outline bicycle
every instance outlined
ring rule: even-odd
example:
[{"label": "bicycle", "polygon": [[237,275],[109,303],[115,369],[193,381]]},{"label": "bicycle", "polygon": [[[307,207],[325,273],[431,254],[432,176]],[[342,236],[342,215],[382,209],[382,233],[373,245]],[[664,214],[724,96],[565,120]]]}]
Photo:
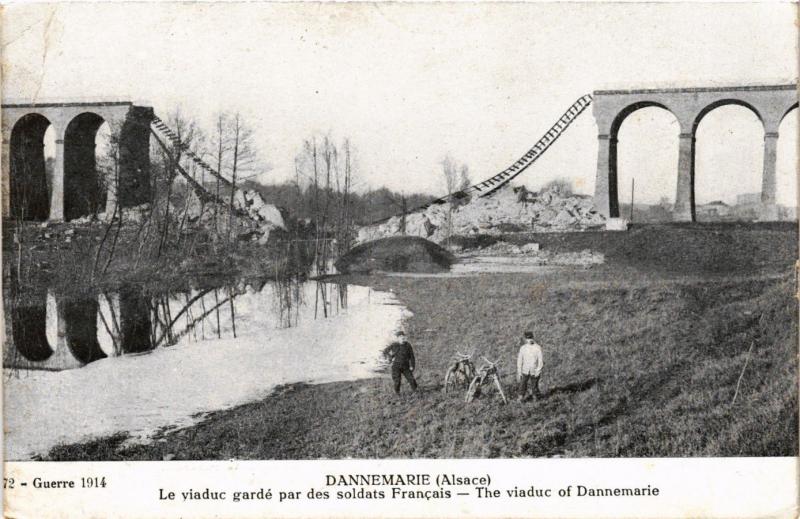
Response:
[{"label": "bicycle", "polygon": [[486,357],[482,357],[484,361],[484,365],[480,368],[470,384],[466,394],[465,401],[469,403],[473,401],[480,393],[480,388],[491,378],[501,397],[504,404],[508,403],[506,396],[501,384],[500,377],[497,367],[499,361],[489,361]]},{"label": "bicycle", "polygon": [[475,377],[476,373],[475,367],[471,359],[473,354],[467,355],[457,351],[453,362],[445,373],[443,390],[446,395],[450,389],[456,389],[459,385],[463,388],[468,386],[471,380]]}]

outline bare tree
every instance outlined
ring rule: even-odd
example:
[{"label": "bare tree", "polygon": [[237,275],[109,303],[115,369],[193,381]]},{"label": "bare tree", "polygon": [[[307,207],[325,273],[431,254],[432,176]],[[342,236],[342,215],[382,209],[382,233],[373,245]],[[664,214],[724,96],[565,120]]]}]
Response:
[{"label": "bare tree", "polygon": [[463,164],[460,169],[460,176],[458,189],[462,191],[466,189],[471,185],[471,182],[468,165]]},{"label": "bare tree", "polygon": [[[469,170],[468,166],[464,164],[460,165],[448,153],[442,161],[442,172],[447,195],[452,195],[462,191],[470,186]],[[445,229],[445,241],[448,246],[453,232],[452,222],[454,209],[459,205],[468,202],[469,198],[465,196],[460,197],[451,197],[448,206]]]},{"label": "bare tree", "polygon": [[[97,274],[103,252],[112,229],[117,227],[106,252],[106,257],[99,275],[105,274],[112,263],[123,224],[123,218],[122,205],[118,188],[120,184],[120,139],[121,129],[120,125],[112,125],[108,142],[103,154],[97,160],[97,168],[99,180],[99,189],[104,190],[108,196],[113,199],[109,201],[113,206],[112,214],[106,214],[106,223],[103,234],[95,252],[95,257],[90,276],[93,281]],[[105,205],[107,212],[109,203]]]},{"label": "bare tree", "polygon": [[[198,196],[195,192],[195,188],[192,183],[197,184],[206,189],[205,170],[197,165],[196,161],[190,160],[188,158],[182,162],[185,169],[194,183],[185,182],[184,203],[183,211],[177,231],[180,244],[185,245],[183,238],[184,230],[186,226],[190,211],[196,213],[191,217],[201,224],[205,213],[205,204],[206,198]],[[202,129],[195,126],[191,142],[188,143],[189,148],[194,155],[201,157],[207,155],[204,151],[207,144],[206,137]],[[193,250],[196,239],[196,233],[193,233],[193,237],[189,250]],[[198,169],[200,174],[200,178],[198,181]]]},{"label": "bare tree", "polygon": [[[169,242],[171,221],[173,217],[171,213],[171,203],[175,181],[178,176],[178,167],[183,157],[183,151],[179,145],[171,143],[168,150],[162,150],[162,159],[165,163],[164,174],[162,181],[166,185],[162,187],[165,193],[165,199],[158,201],[163,207],[163,217],[161,229],[159,236],[159,242],[156,253],[156,258],[160,257],[165,245]],[[198,131],[197,123],[184,116],[178,108],[169,118],[168,126],[173,128],[179,141],[186,145],[191,147]]]},{"label": "bare tree", "polygon": [[251,129],[245,125],[240,114],[237,112],[230,119],[230,127],[229,131],[231,136],[232,150],[231,177],[232,185],[230,194],[229,211],[228,240],[232,240],[232,228],[235,222],[235,199],[237,184],[237,178],[240,176],[245,176],[256,167],[256,160],[257,156],[253,147],[253,133]]},{"label": "bare tree", "polygon": [[451,194],[457,191],[459,183],[458,180],[458,168],[456,163],[448,153],[441,162],[442,168],[442,172],[446,190],[445,194]]},{"label": "bare tree", "polygon": [[[319,139],[315,136],[305,140],[301,152],[296,158],[296,182],[299,187],[302,178],[308,179],[308,186],[304,193],[310,207],[310,213],[314,231],[313,246],[313,272],[318,275],[326,275],[329,264],[335,255],[340,255],[350,248],[354,242],[353,207],[353,148],[349,139],[344,139],[339,147],[331,136],[327,135]],[[315,302],[315,313],[319,309],[321,299],[323,316],[328,314],[328,286],[321,282],[317,287]]]},{"label": "bare tree", "polygon": [[[184,195],[188,195],[188,191],[184,192],[176,187],[180,184],[177,179],[182,175],[183,182],[196,183],[187,171],[191,171],[190,161],[184,153],[184,148],[177,143],[156,138],[157,149],[151,154],[156,158],[151,165],[152,184],[149,214],[136,234],[140,244],[136,262],[137,266],[146,248],[149,254],[155,248],[154,256],[157,261],[161,257],[168,244],[173,244],[170,240],[173,230],[180,232],[182,219],[179,211],[173,215],[173,209]],[[182,145],[194,149],[198,148],[195,143],[201,133],[195,122],[182,114],[178,108],[168,117],[167,125],[173,128],[176,136]],[[140,237],[143,227],[146,232]],[[155,245],[151,248],[151,240]],[[186,208],[184,205],[184,217]]]},{"label": "bare tree", "polygon": [[[214,150],[216,161],[216,168],[218,173],[222,173],[226,153],[229,151],[230,147],[227,129],[228,127],[228,122],[226,114],[219,112],[216,117],[212,143]],[[219,204],[214,204],[214,226],[215,232],[219,232],[218,216],[219,218]],[[216,200],[220,200],[220,178],[215,176],[215,194]]]}]

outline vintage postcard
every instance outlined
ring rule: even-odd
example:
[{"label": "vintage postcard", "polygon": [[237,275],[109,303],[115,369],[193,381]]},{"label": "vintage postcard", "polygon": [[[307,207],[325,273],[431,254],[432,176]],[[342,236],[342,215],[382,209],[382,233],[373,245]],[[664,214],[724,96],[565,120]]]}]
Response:
[{"label": "vintage postcard", "polygon": [[796,517],[798,496],[798,40],[796,3],[448,3],[72,2],[4,4],[2,11],[2,250],[4,515],[12,518],[344,517]]}]

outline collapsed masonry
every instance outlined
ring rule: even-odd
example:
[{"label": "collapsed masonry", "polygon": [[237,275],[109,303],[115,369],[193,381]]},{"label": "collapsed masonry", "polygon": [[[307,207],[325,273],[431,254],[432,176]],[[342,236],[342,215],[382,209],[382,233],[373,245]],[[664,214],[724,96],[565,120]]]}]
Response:
[{"label": "collapsed masonry", "polygon": [[[195,191],[190,194],[186,210],[188,220],[192,223],[201,225],[209,229],[213,226],[215,219],[223,222],[222,228],[226,230],[228,225],[235,225],[235,234],[242,239],[248,239],[265,245],[274,229],[286,230],[284,219],[278,208],[271,204],[266,203],[260,194],[256,190],[236,189],[233,198],[233,211],[230,210],[230,205],[212,201],[202,201]],[[234,215],[233,221],[228,220],[232,211]]]},{"label": "collapsed masonry", "polygon": [[[187,222],[195,227],[199,226],[213,234],[227,235],[232,224],[232,234],[240,239],[266,244],[272,232],[277,229],[286,230],[284,218],[276,206],[266,203],[257,191],[236,189],[233,199],[234,210],[230,211],[229,192],[217,201],[198,194],[205,192],[197,190],[190,191],[185,203],[169,203],[169,213],[179,220],[185,218]],[[124,222],[142,222],[151,217],[150,203],[124,209]],[[112,216],[106,213],[95,215],[89,215],[69,221],[72,224],[102,223]],[[165,204],[156,204],[163,212]],[[232,212],[234,217],[230,218]]]},{"label": "collapsed masonry", "polygon": [[[422,237],[440,243],[450,235],[495,234],[518,231],[539,232],[579,231],[605,226],[606,219],[595,210],[591,196],[562,194],[558,187],[538,192],[529,191],[523,186],[513,187],[507,184],[488,197],[435,204],[422,211],[406,215],[405,234]],[[402,235],[402,216],[395,216],[381,223],[360,228],[357,239],[359,243],[390,236]]]}]

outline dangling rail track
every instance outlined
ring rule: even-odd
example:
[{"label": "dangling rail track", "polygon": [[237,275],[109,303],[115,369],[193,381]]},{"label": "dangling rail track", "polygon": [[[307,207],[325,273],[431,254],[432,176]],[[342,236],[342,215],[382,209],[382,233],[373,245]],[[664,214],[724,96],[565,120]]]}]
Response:
[{"label": "dangling rail track", "polygon": [[[219,180],[226,187],[233,188],[233,183],[227,179],[219,172],[204,161],[190,149],[189,145],[183,142],[158,116],[154,116],[152,120],[150,130],[156,139],[159,145],[163,148],[166,153],[171,154],[171,151],[162,140],[163,136],[172,143],[174,149],[180,150],[180,153],[188,157],[200,167]],[[229,207],[230,203],[210,191],[203,185],[192,178],[179,163],[175,160],[175,167],[191,186],[199,198],[206,203],[210,202],[219,204],[225,207]],[[234,211],[237,215],[252,218],[242,207],[234,207]]]},{"label": "dangling rail track", "polygon": [[[408,214],[424,210],[433,205],[446,203],[450,201],[464,198],[473,194],[482,197],[490,195],[519,175],[547,151],[550,147],[572,123],[592,102],[592,94],[587,94],[576,100],[539,140],[535,145],[518,160],[507,168],[486,180],[472,185],[462,190],[448,194],[429,203],[408,211]],[[375,224],[380,223],[389,219],[385,218],[372,223]]]},{"label": "dangling rail track", "polygon": [[225,186],[232,186],[232,182],[225,178],[215,169],[209,165],[193,152],[187,144],[181,141],[177,135],[157,116],[153,116],[152,126],[168,139],[170,140],[175,147],[181,150],[183,154],[187,156],[200,167],[222,182]]},{"label": "dangling rail track", "polygon": [[[506,169],[483,181],[472,185],[462,190],[450,193],[427,204],[411,209],[406,213],[413,213],[424,210],[433,205],[442,204],[476,194],[480,197],[485,197],[490,195],[519,175],[541,157],[591,103],[593,98],[590,93],[577,99],[537,142],[519,159]],[[154,116],[151,129],[156,136],[164,136],[178,149],[200,167],[229,187],[233,186],[232,182],[228,180],[196,154],[158,117]],[[196,191],[204,191],[205,197],[216,199],[216,196],[206,190],[204,186],[200,186],[197,182],[192,181]],[[374,225],[385,221],[390,218],[384,218],[371,223]]]}]

